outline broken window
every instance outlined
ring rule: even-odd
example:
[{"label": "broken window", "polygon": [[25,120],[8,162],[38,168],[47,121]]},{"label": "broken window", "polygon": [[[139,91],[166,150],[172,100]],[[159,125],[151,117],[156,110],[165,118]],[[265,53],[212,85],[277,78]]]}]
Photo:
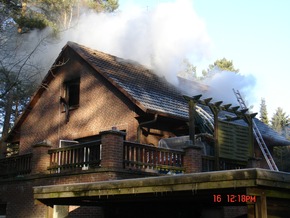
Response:
[{"label": "broken window", "polygon": [[80,90],[80,78],[78,78],[65,82],[65,98],[68,105],[69,109],[71,109],[75,108],[79,106]]},{"label": "broken window", "polygon": [[74,109],[78,108],[79,104],[80,96],[80,78],[75,78],[77,79],[74,79],[64,82],[64,97],[60,96],[60,105],[61,103],[64,107],[65,112],[66,116],[66,123],[70,122],[69,121],[70,113],[68,112],[72,109]]}]

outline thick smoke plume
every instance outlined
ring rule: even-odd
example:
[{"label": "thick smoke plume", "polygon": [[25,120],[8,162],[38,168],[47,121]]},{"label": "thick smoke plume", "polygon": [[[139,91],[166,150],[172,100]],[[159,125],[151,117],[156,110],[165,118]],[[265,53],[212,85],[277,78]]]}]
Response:
[{"label": "thick smoke plume", "polygon": [[105,52],[127,59],[132,59],[152,69],[156,72],[165,77],[168,81],[177,85],[177,79],[176,75],[184,58],[187,58],[194,62],[197,62],[209,55],[210,41],[203,22],[197,15],[190,0],[177,0],[176,2],[170,3],[161,3],[155,8],[148,11],[134,6],[113,14],[102,14],[88,13],[82,16],[76,26],[65,33],[64,38],[64,42],[71,40],[98,50]]},{"label": "thick smoke plume", "polygon": [[[193,65],[198,67],[199,63],[210,57],[211,46],[211,42],[206,30],[204,22],[196,13],[191,0],[176,0],[175,2],[158,4],[155,8],[148,10],[133,6],[114,13],[108,14],[104,13],[98,14],[92,12],[88,12],[82,15],[76,24],[66,31],[61,34],[60,39],[57,43],[47,43],[41,54],[36,56],[42,60],[50,60],[49,67],[55,59],[64,45],[69,41],[73,41],[91,48],[115,55],[119,57],[136,61],[164,77],[171,83],[178,86],[179,82],[177,76],[181,70],[181,64],[185,58],[190,61]],[[236,101],[231,88],[239,89],[241,91],[250,91],[254,83],[254,79],[250,77],[234,74],[229,72],[215,73],[211,78],[206,80],[205,83],[209,87],[203,95],[207,97],[213,97],[217,100],[223,100],[231,103]],[[206,90],[198,90],[194,89],[193,92],[187,90],[190,94],[195,95]]]},{"label": "thick smoke plume", "polygon": [[223,71],[216,69],[210,77],[204,80],[204,84],[205,84],[210,88],[204,93],[204,97],[210,97],[217,101],[221,100],[225,103],[230,103],[234,105],[238,105],[236,97],[233,91],[233,89],[240,92],[241,95],[247,106],[247,107],[251,107],[256,99],[252,92],[256,84],[256,78],[252,75],[244,75],[229,71]]}]

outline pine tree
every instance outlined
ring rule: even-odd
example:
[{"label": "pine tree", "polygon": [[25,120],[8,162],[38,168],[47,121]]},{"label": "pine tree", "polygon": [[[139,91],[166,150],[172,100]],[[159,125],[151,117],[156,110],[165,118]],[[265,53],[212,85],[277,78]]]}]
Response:
[{"label": "pine tree", "polygon": [[[286,137],[287,139],[287,132],[285,127],[287,126],[289,122],[289,118],[283,110],[282,108],[278,107],[276,111],[271,120],[271,124],[272,128],[282,135]],[[276,163],[278,167],[281,171],[290,171],[290,163],[289,161],[290,153],[288,148],[283,146],[277,146],[279,147],[274,147],[274,158]]]},{"label": "pine tree", "polygon": [[22,6],[13,11],[13,18],[18,25],[18,33],[24,33],[32,29],[43,29],[48,26],[54,29],[56,32],[65,30],[71,27],[74,22],[76,22],[80,15],[85,9],[94,11],[98,13],[103,12],[112,12],[116,10],[119,6],[118,0],[85,0],[81,1],[73,0],[64,0],[60,1],[56,0],[22,0]]},{"label": "pine tree", "polygon": [[274,130],[275,130],[279,133],[283,135],[285,135],[283,131],[285,128],[285,127],[289,122],[289,118],[286,114],[281,107],[278,107],[276,111],[271,120],[271,125]]},{"label": "pine tree", "polygon": [[260,120],[264,123],[268,125],[269,123],[267,108],[266,103],[264,98],[261,99],[260,110]]},{"label": "pine tree", "polygon": [[233,64],[233,62],[232,60],[228,60],[225,58],[224,58],[216,60],[213,64],[210,64],[207,70],[203,70],[202,73],[203,77],[205,77],[209,76],[212,71],[216,69],[224,71],[229,71],[237,73],[239,73],[239,69],[236,69]]}]

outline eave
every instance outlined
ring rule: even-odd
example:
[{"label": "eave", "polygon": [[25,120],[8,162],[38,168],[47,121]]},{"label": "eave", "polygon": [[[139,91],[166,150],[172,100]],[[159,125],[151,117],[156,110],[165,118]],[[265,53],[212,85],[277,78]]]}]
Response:
[{"label": "eave", "polygon": [[188,192],[196,194],[206,191],[221,193],[227,190],[231,190],[230,193],[234,190],[241,190],[245,194],[259,195],[261,188],[268,192],[268,197],[278,197],[290,199],[290,174],[261,169],[244,169],[242,170],[237,170],[221,171],[187,174],[145,178],[119,180],[77,184],[70,184],[50,186],[42,186],[34,187],[34,196],[35,200],[45,203],[54,199],[59,201],[64,200],[76,198],[79,200],[83,200],[95,198],[100,200],[114,198],[118,196],[133,196],[150,194],[157,195],[162,195],[162,193]]}]

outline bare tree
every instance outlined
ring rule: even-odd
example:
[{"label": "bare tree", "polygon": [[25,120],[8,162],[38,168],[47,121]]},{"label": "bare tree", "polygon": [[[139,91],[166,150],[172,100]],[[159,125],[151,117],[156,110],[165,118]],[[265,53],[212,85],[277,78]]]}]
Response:
[{"label": "bare tree", "polygon": [[1,141],[0,157],[5,156],[6,148],[6,144],[4,140],[14,122],[24,109],[25,106],[34,90],[36,84],[38,84],[42,76],[43,69],[39,67],[39,65],[35,64],[35,56],[42,44],[47,37],[41,34],[31,40],[30,35],[18,34],[17,30],[17,26],[13,19],[11,19],[9,9],[3,9],[6,8],[2,5],[0,12],[0,68],[0,127]]}]

